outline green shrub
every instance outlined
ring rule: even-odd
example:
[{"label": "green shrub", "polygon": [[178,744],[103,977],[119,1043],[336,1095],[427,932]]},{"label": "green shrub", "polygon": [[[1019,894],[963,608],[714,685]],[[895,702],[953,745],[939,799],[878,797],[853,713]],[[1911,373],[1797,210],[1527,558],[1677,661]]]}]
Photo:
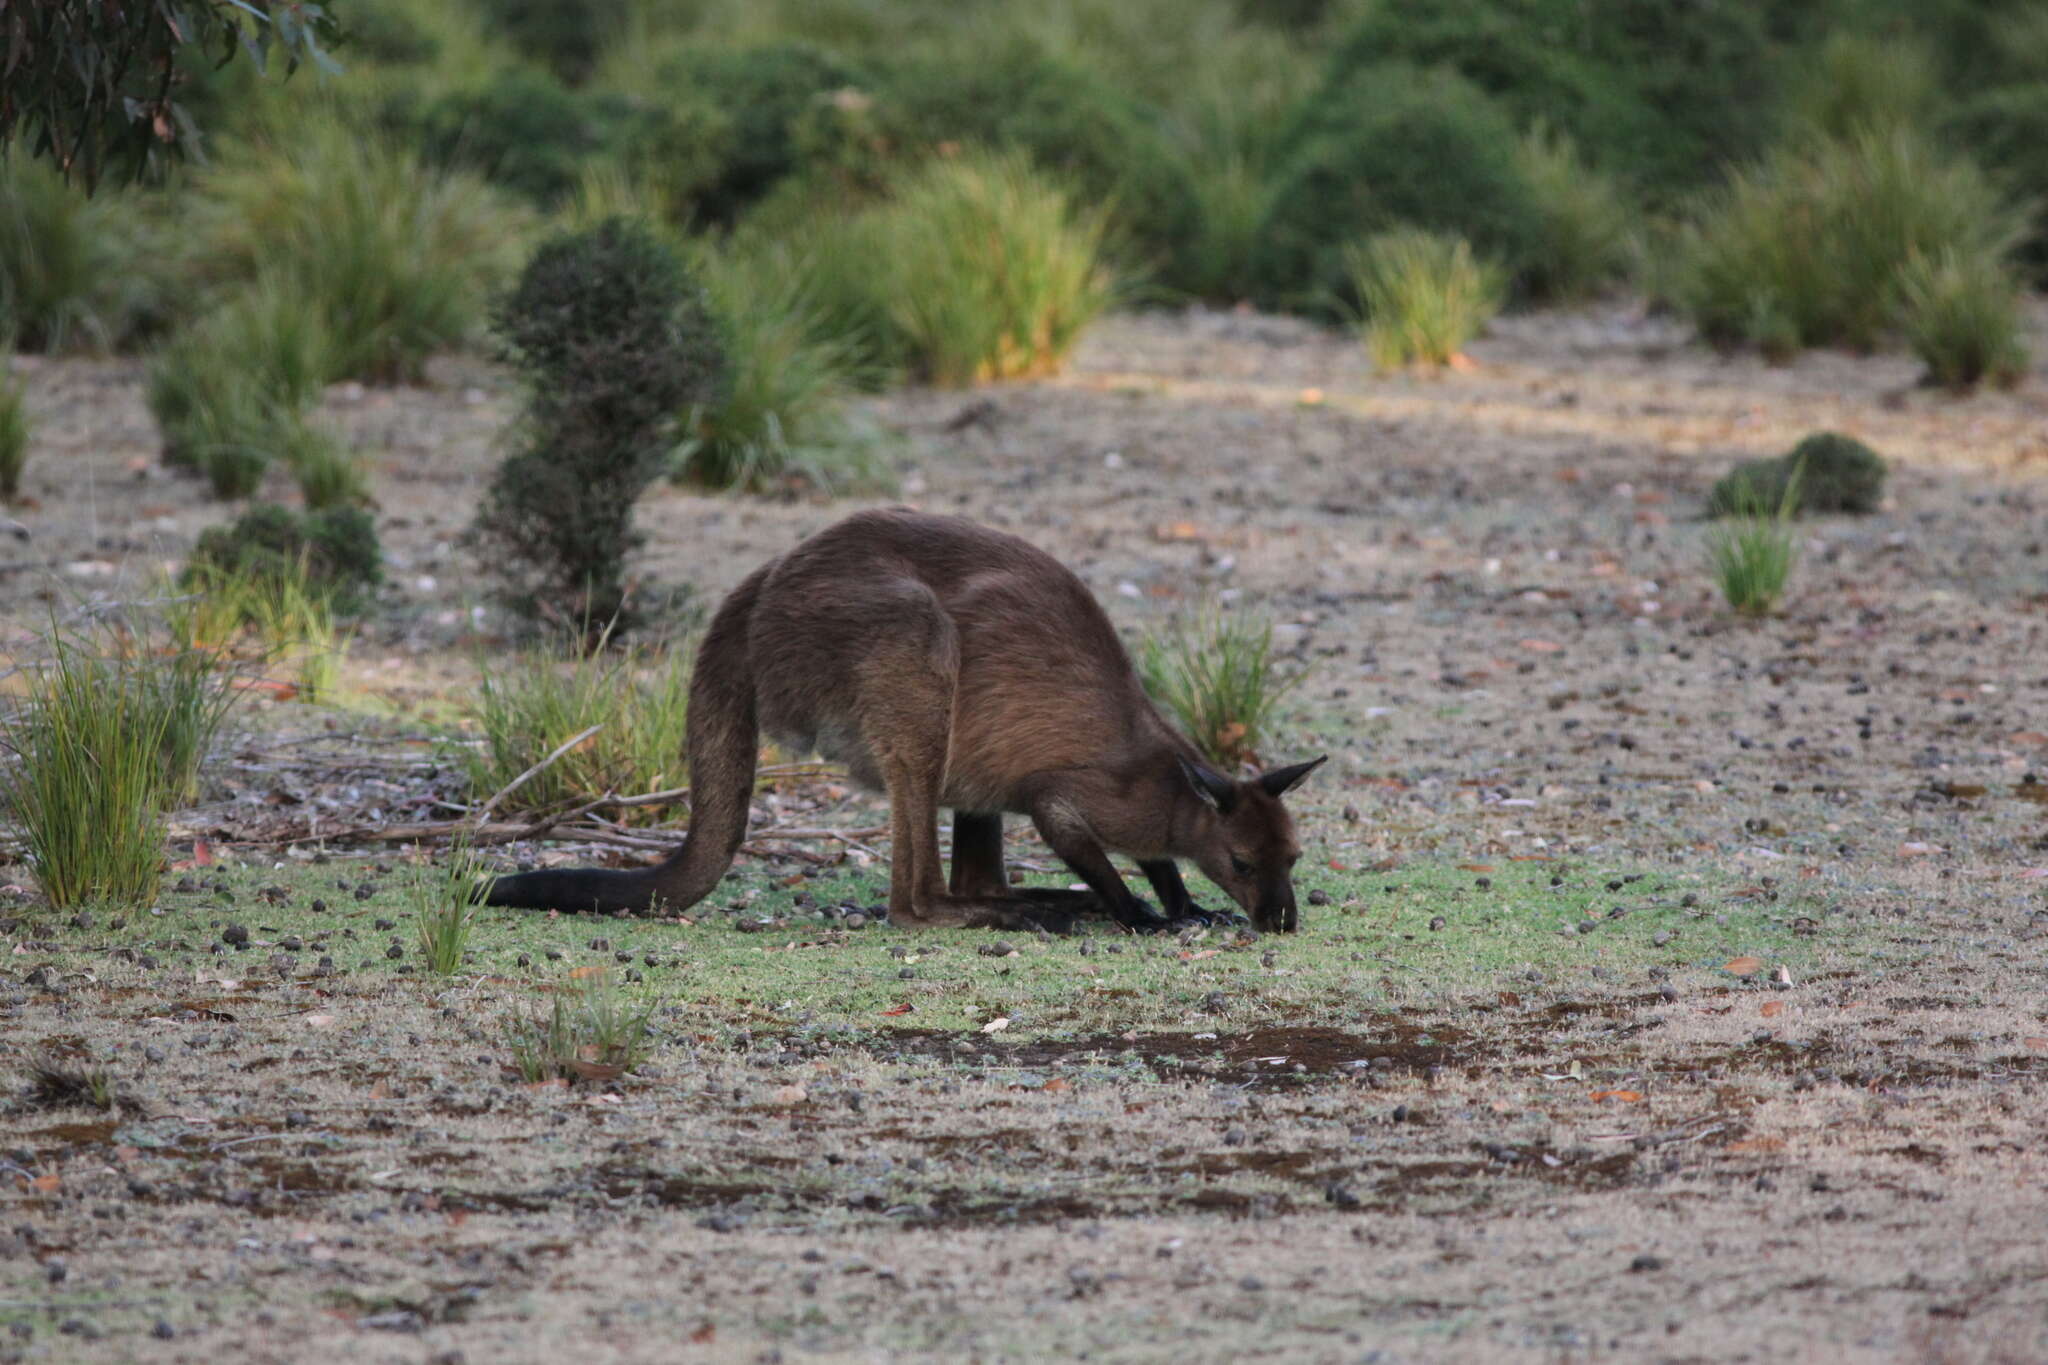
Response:
[{"label": "green shrub", "polygon": [[208,214],[207,260],[243,279],[270,274],[287,281],[314,309],[333,338],[329,379],[417,380],[429,355],[468,339],[480,320],[489,290],[510,272],[525,233],[526,215],[475,176],[426,168],[414,155],[334,121],[303,124],[292,137],[219,155],[198,186]]},{"label": "green shrub", "polygon": [[343,506],[302,514],[281,506],[266,504],[251,507],[232,523],[202,531],[187,565],[185,582],[202,586],[208,576],[302,577],[309,591],[345,615],[361,610],[383,578],[382,557],[371,517],[359,507]]},{"label": "green shrub", "polygon": [[138,196],[108,188],[90,199],[41,158],[30,156],[24,148],[0,144],[0,334],[21,350],[35,352],[122,347],[148,328],[160,310],[162,290],[134,226]]},{"label": "green shrub", "polygon": [[696,196],[697,211],[711,223],[728,224],[803,161],[798,132],[808,114],[839,91],[872,89],[874,80],[861,67],[835,54],[802,43],[779,43],[733,49],[693,44],[650,59],[650,87],[641,93],[687,91],[731,117],[723,164]]},{"label": "green shrub", "polygon": [[120,906],[144,905],[154,896],[163,871],[164,804],[190,798],[199,763],[225,711],[229,693],[207,659],[134,648],[107,655],[93,653],[84,642],[60,636],[53,639],[50,662],[31,674],[26,705],[4,721],[4,736],[17,761],[4,778],[5,793],[26,838],[28,860],[53,908],[103,901]]},{"label": "green shrub", "polygon": [[[686,780],[684,753],[689,682],[687,659],[680,651],[664,656],[630,647],[589,656],[545,654],[525,659],[504,673],[485,668],[475,718],[483,743],[467,755],[472,796],[480,802],[502,791],[519,776],[592,727],[602,727],[504,797],[496,813],[559,809],[591,802],[610,794],[629,797],[680,787]],[[663,812],[656,806],[627,811],[628,819],[658,820]]]},{"label": "green shrub", "polygon": [[605,48],[625,32],[631,8],[629,0],[484,0],[482,7],[493,29],[506,37],[525,58],[548,65],[561,80],[575,85],[591,76]]},{"label": "green shrub", "polygon": [[370,501],[368,483],[361,463],[332,430],[324,426],[301,420],[292,429],[280,456],[291,472],[307,509],[314,511],[365,504]]},{"label": "green shrub", "polygon": [[1897,130],[1789,145],[1752,169],[1732,173],[1728,185],[1709,198],[1687,244],[1678,287],[1680,301],[1709,342],[1874,347],[1893,319],[1899,271],[1915,256],[1947,253],[2001,260],[2020,235],[2020,219],[1981,172],[1965,158],[1943,153],[1910,132]]},{"label": "green shrub", "polygon": [[1311,100],[1292,139],[1293,149],[1278,177],[1263,233],[1264,245],[1256,270],[1260,297],[1265,303],[1335,313],[1352,297],[1345,248],[1360,235],[1405,224],[1466,237],[1477,249],[1516,268],[1531,254],[1540,232],[1539,206],[1516,165],[1516,133],[1506,114],[1471,83],[1449,74],[1385,65],[1357,71],[1348,82]]},{"label": "green shrub", "polygon": [[268,455],[280,432],[319,397],[334,362],[333,339],[318,309],[296,285],[272,275],[233,290],[224,301],[161,348],[150,364],[146,398],[159,427],[166,463],[206,469],[212,462],[210,453],[230,447]]},{"label": "green shrub", "polygon": [[1630,262],[1633,214],[1613,180],[1583,162],[1569,136],[1538,127],[1525,134],[1516,144],[1516,164],[1531,194],[1535,212],[1535,233],[1521,266],[1520,285],[1530,297],[1547,300],[1581,299],[1624,276]]},{"label": "green shrub", "polygon": [[280,432],[278,427],[256,424],[243,427],[235,438],[219,440],[205,448],[201,455],[201,469],[215,498],[224,501],[242,501],[254,497],[260,489],[273,458],[268,438]]},{"label": "green shrub", "polygon": [[2029,233],[2020,253],[2037,280],[2048,278],[2048,219],[2041,211],[2048,202],[2048,83],[2037,82],[1995,89],[1958,101],[1941,125],[1950,145],[1965,148],[2013,195],[2030,209]]},{"label": "green shrub", "polygon": [[1277,705],[1303,680],[1304,671],[1284,669],[1273,654],[1271,622],[1250,617],[1205,610],[1191,618],[1176,618],[1163,630],[1145,634],[1137,651],[1138,670],[1148,693],[1204,752],[1227,773],[1257,760]]},{"label": "green shrub", "polygon": [[1663,197],[1699,184],[1730,160],[1753,156],[1766,144],[1778,121],[1778,92],[1795,42],[1826,21],[1817,13],[1809,18],[1791,12],[1808,8],[1757,3],[1645,4],[1638,0],[1590,0],[1564,5],[1546,0],[1379,0],[1348,30],[1331,61],[1333,91],[1362,69],[1391,61],[1452,69],[1497,100],[1518,126],[1545,125],[1570,135],[1595,166]]},{"label": "green shrub", "polygon": [[1200,228],[1195,188],[1183,159],[1176,155],[1158,121],[1107,81],[1056,59],[1011,51],[974,61],[912,61],[891,70],[885,93],[905,127],[904,136],[927,148],[951,146],[1014,150],[1073,190],[1080,201],[1106,207],[1122,253],[1134,267],[1171,266],[1190,246]]},{"label": "green shrub", "polygon": [[701,289],[675,251],[643,225],[615,218],[590,229],[556,237],[537,250],[513,291],[494,308],[494,324],[532,387],[521,448],[499,467],[471,533],[510,601],[520,610],[591,638],[626,616],[625,564],[641,539],[632,528],[633,504],[668,462],[676,417],[693,405],[714,401],[726,376],[723,340]]},{"label": "green shrub", "polygon": [[1879,509],[1888,470],[1882,458],[1865,443],[1840,433],[1816,432],[1804,438],[1784,456],[1744,462],[1717,483],[1710,494],[1708,513],[1714,517],[1744,517],[1764,514],[1794,516],[1809,512],[1867,514]]},{"label": "green shrub", "polygon": [[1098,210],[1077,207],[1065,191],[1016,154],[969,154],[929,164],[912,177],[879,217],[875,238],[889,254],[876,264],[875,283],[887,301],[890,324],[919,375],[935,385],[951,386],[1049,373],[1058,369],[1083,330],[1115,297],[1115,287],[1104,260],[1105,218]]},{"label": "green shrub", "polygon": [[854,420],[846,408],[865,354],[859,338],[833,328],[813,303],[809,284],[818,271],[787,245],[758,243],[705,254],[700,260],[710,303],[725,325],[728,377],[714,400],[696,405],[686,415],[675,473],[678,479],[707,487],[763,489],[794,477],[827,489],[865,482],[874,478],[874,433]]},{"label": "green shrub", "polygon": [[4,360],[0,360],[0,498],[11,501],[19,495],[21,479],[27,459],[30,424],[26,407],[24,387],[6,373]]},{"label": "green shrub", "polygon": [[1503,289],[1499,269],[1474,254],[1462,238],[1398,227],[1348,247],[1346,257],[1355,295],[1361,300],[1360,332],[1375,363],[1385,369],[1419,362],[1436,368],[1449,363],[1499,310]]},{"label": "green shrub", "polygon": [[1916,354],[1927,364],[1929,381],[1957,391],[1966,391],[1986,380],[2008,388],[2024,376],[2029,356],[2022,338],[2021,289],[2010,268],[1987,253],[1964,254],[1950,247],[1935,255],[1914,255],[1898,275],[1900,325]]},{"label": "green shrub", "polygon": [[226,661],[251,664],[263,670],[269,683],[278,684],[280,670],[290,671],[292,682],[271,689],[279,699],[326,697],[333,689],[347,644],[327,592],[313,585],[310,573],[301,561],[283,565],[254,563],[227,570],[204,565],[189,565],[181,583],[186,592],[174,601],[169,616],[173,636],[187,648]]},{"label": "green shrub", "polygon": [[1933,64],[1925,50],[1910,40],[1838,30],[1827,37],[1810,65],[1791,84],[1790,110],[1795,125],[1824,137],[1846,138],[1861,133],[1924,128],[1933,114],[1938,90]]}]

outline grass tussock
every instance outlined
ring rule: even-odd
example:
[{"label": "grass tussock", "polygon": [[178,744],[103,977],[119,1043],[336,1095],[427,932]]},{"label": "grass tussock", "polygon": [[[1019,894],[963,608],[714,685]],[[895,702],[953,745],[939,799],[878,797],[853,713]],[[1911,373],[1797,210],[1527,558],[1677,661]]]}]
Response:
[{"label": "grass tussock", "polygon": [[24,351],[49,352],[116,348],[132,340],[155,321],[162,304],[160,283],[139,232],[140,208],[135,194],[109,188],[90,198],[45,161],[19,146],[0,146],[0,334]]},{"label": "grass tussock", "polygon": [[573,980],[557,990],[547,1010],[512,1020],[508,1040],[513,1069],[528,1085],[560,1080],[573,1084],[579,1081],[601,1082],[616,1079],[643,1064],[654,1047],[651,1023],[655,1005],[652,1001],[634,1005],[625,1002],[607,973],[601,970],[591,976]]},{"label": "grass tussock", "polygon": [[912,368],[933,385],[957,386],[1053,373],[1061,366],[1084,328],[1109,306],[1117,294],[1104,252],[1108,218],[1098,209],[1078,205],[1062,187],[1017,154],[971,153],[930,163],[915,173],[879,215],[870,241],[884,248],[880,261],[843,260],[841,269],[869,271]]},{"label": "grass tussock", "polygon": [[29,448],[30,424],[25,398],[25,387],[5,371],[4,362],[0,362],[0,499],[12,500],[18,497]]},{"label": "grass tussock", "polygon": [[480,329],[489,293],[517,268],[531,215],[473,175],[428,168],[410,150],[331,122],[312,122],[291,133],[224,151],[199,181],[208,261],[234,278],[249,279],[274,272],[290,282],[330,333],[333,348],[326,378],[413,382],[422,378],[427,356],[471,338]]},{"label": "grass tussock", "polygon": [[1279,704],[1303,679],[1306,670],[1287,668],[1275,655],[1270,621],[1207,609],[1190,618],[1176,618],[1163,630],[1148,633],[1140,640],[1136,662],[1146,690],[1190,738],[1227,773],[1258,760]]},{"label": "grass tussock", "polygon": [[109,1113],[130,1103],[118,1088],[111,1071],[104,1067],[78,1064],[46,1051],[28,1058],[25,1066],[28,1084],[25,1099],[30,1106],[44,1109],[85,1108]]},{"label": "grass tussock", "polygon": [[1987,382],[2003,388],[2016,384],[2026,371],[2030,356],[2023,341],[2022,288],[2006,263],[1985,252],[1967,252],[1952,247],[1931,255],[1916,254],[1898,274],[1898,323],[1913,350],[1927,366],[1927,381],[1960,393]]},{"label": "grass tussock", "polygon": [[1799,475],[1796,468],[1776,503],[1768,503],[1752,491],[1739,496],[1737,514],[1710,529],[1707,539],[1710,567],[1725,600],[1740,615],[1761,618],[1774,612],[1784,595],[1796,558],[1793,523],[1799,503]]},{"label": "grass tussock", "polygon": [[797,249],[780,243],[754,243],[703,254],[700,269],[714,310],[724,323],[726,375],[714,399],[692,406],[685,418],[675,471],[677,479],[702,486],[760,491],[797,481],[830,491],[875,483],[879,436],[850,412],[848,401],[858,386],[868,348],[859,332],[836,328],[812,288],[820,268]]},{"label": "grass tussock", "polygon": [[1499,310],[1505,289],[1502,274],[1493,264],[1477,256],[1463,238],[1400,227],[1356,243],[1347,253],[1348,268],[1361,305],[1360,334],[1374,362],[1384,369],[1416,364],[1437,368],[1451,363]]},{"label": "grass tussock", "polygon": [[164,810],[195,795],[200,764],[220,724],[231,695],[213,660],[202,652],[178,649],[163,653],[137,639],[104,654],[88,648],[88,642],[56,633],[48,661],[31,675],[25,704],[0,725],[14,761],[0,782],[25,838],[28,859],[48,900],[57,909],[98,901],[125,906],[145,904],[155,895],[163,873]]},{"label": "grass tussock", "polygon": [[422,965],[432,974],[445,977],[457,973],[464,963],[475,924],[477,892],[481,883],[488,880],[473,850],[457,845],[443,862],[415,867],[408,889],[416,927],[416,947]]},{"label": "grass tussock", "polygon": [[1870,129],[1845,138],[1795,141],[1754,167],[1736,172],[1703,206],[1698,224],[1689,234],[1677,284],[1679,300],[1708,340],[1719,345],[1752,344],[1779,358],[1807,346],[1840,345],[1866,350],[1878,344],[1894,319],[1901,273],[1916,258],[2003,262],[2023,234],[2024,221],[1987,177],[1965,157],[1947,154],[1907,129]]},{"label": "grass tussock", "polygon": [[1824,137],[1841,138],[1927,127],[1942,96],[1931,54],[1921,45],[1908,39],[1838,30],[1823,41],[1809,71],[1793,85],[1789,113],[1793,126]]},{"label": "grass tussock", "polygon": [[337,622],[333,600],[313,579],[304,561],[293,565],[242,564],[230,567],[196,562],[189,567],[167,613],[174,639],[195,655],[218,657],[259,674],[271,696],[281,699],[324,700],[333,696],[348,646],[348,632]]},{"label": "grass tussock", "polygon": [[[662,653],[636,646],[587,654],[571,651],[531,658],[502,673],[486,668],[474,720],[482,741],[467,757],[472,791],[479,801],[490,798],[561,747],[597,726],[593,732],[502,799],[497,814],[583,805],[607,795],[632,796],[676,788],[684,783],[689,670],[683,652]],[[650,808],[637,814],[653,819],[660,808]]]}]

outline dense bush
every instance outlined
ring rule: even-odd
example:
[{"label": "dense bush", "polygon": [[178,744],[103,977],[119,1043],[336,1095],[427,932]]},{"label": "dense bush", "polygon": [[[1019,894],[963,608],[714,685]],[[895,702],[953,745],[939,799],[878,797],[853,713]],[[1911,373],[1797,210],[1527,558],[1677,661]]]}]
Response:
[{"label": "dense bush", "polygon": [[1880,506],[1887,469],[1883,459],[1865,443],[1839,433],[1819,432],[1809,435],[1783,456],[1745,462],[1715,484],[1709,499],[1709,516],[1723,517],[1776,516],[1782,508],[1793,512],[1869,514]]},{"label": "dense bush", "polygon": [[706,222],[729,223],[804,162],[802,134],[813,112],[840,91],[872,89],[872,76],[850,60],[805,44],[782,43],[745,48],[686,45],[652,62],[652,89],[683,92],[727,114],[731,121],[721,165],[702,187],[695,205]]},{"label": "dense bush", "polygon": [[334,347],[329,379],[418,380],[429,354],[465,340],[479,324],[489,290],[509,273],[525,234],[526,215],[473,175],[431,169],[409,151],[334,122],[310,122],[289,137],[236,147],[220,156],[199,182],[207,263],[235,279],[269,272],[291,283],[326,325]]},{"label": "dense bush", "polygon": [[1846,140],[1801,141],[1780,149],[1760,165],[1732,174],[1727,185],[1705,201],[1698,227],[1689,236],[1677,286],[1680,300],[1708,340],[1720,345],[1749,342],[1779,353],[1817,344],[1872,348],[1895,317],[1899,271],[1915,256],[1953,253],[2000,260],[2020,235],[2022,221],[1975,165],[1905,130],[1867,131]]},{"label": "dense bush", "polygon": [[475,523],[473,539],[515,607],[596,641],[612,624],[628,622],[627,557],[640,541],[632,526],[634,503],[667,464],[677,414],[717,396],[726,364],[719,329],[698,286],[678,255],[647,227],[614,218],[584,231],[558,236],[537,250],[514,288],[493,310],[494,325],[532,387],[520,448],[498,469]]},{"label": "dense bush", "polygon": [[624,34],[631,7],[628,0],[483,0],[483,9],[495,31],[503,34],[524,57],[548,65],[559,78],[574,85],[589,77],[606,46]]},{"label": "dense bush", "polygon": [[346,614],[361,610],[383,578],[381,551],[371,517],[359,507],[341,506],[303,514],[282,506],[262,504],[251,507],[232,523],[207,529],[200,536],[186,567],[186,582],[203,585],[210,577],[295,577],[336,611]]},{"label": "dense bush", "polygon": [[1846,137],[1865,132],[1924,128],[1933,114],[1938,88],[1932,63],[1926,52],[1914,42],[1840,30],[1829,36],[1791,89],[1790,111],[1796,126],[1823,136]]},{"label": "dense bush", "polygon": [[1728,160],[1753,155],[1775,130],[1778,76],[1786,43],[1820,20],[1782,14],[1802,7],[1775,7],[1760,0],[1707,4],[1648,4],[1635,0],[1590,0],[1568,5],[1545,0],[1467,0],[1451,6],[1431,0],[1382,0],[1352,26],[1332,60],[1332,93],[1365,68],[1391,61],[1452,68],[1498,99],[1519,125],[1542,123],[1571,135],[1598,166],[1662,193],[1701,183]]},{"label": "dense bush", "polygon": [[1303,112],[1268,212],[1256,274],[1261,299],[1269,305],[1307,307],[1328,314],[1352,296],[1344,248],[1359,235],[1404,224],[1464,236],[1479,250],[1517,269],[1530,254],[1542,232],[1538,206],[1516,163],[1516,133],[1506,114],[1471,83],[1453,75],[1395,65],[1360,69],[1344,84],[1318,95]]},{"label": "dense bush", "polygon": [[1101,78],[1055,59],[1015,51],[972,63],[910,62],[891,71],[884,95],[906,138],[925,148],[976,145],[999,150],[1014,149],[1074,189],[1083,201],[1107,207],[1120,239],[1134,251],[1139,265],[1171,269],[1198,236],[1198,206],[1191,178],[1155,118]]}]

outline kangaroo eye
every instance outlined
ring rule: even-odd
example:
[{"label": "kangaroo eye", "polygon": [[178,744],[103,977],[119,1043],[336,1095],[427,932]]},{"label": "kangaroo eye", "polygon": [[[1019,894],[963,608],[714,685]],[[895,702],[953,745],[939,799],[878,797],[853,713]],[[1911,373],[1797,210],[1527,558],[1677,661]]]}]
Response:
[{"label": "kangaroo eye", "polygon": [[1251,865],[1245,860],[1232,854],[1231,861],[1232,870],[1239,876],[1248,876],[1252,870]]}]

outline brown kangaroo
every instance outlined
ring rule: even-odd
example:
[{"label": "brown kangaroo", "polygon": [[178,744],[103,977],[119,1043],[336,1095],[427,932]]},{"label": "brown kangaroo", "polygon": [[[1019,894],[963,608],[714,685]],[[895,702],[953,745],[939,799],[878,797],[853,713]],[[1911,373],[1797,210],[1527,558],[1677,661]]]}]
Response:
[{"label": "brown kangaroo", "polygon": [[[887,792],[892,808],[891,921],[905,929],[937,926],[1068,929],[1075,914],[1105,911],[1134,929],[1199,916],[1174,862],[1187,857],[1268,932],[1298,927],[1291,869],[1301,850],[1281,797],[1323,761],[1321,757],[1238,782],[1212,769],[1150,702],[1110,621],[1082,582],[1059,562],[1019,538],[960,519],[895,508],[849,516],[748,575],[718,609],[697,653],[686,721],[693,815],[684,844],[661,864],[635,870],[547,870],[496,878],[483,895],[487,904],[568,911],[679,911],[706,897],[729,867],[746,833],[760,733],[844,764],[858,783]],[[1002,813],[1024,814],[1090,891],[1013,889],[1004,875]],[[1108,853],[1133,856],[1161,901],[1163,918],[1130,892]],[[943,874],[936,827],[940,805],[955,811],[951,882]]]}]

